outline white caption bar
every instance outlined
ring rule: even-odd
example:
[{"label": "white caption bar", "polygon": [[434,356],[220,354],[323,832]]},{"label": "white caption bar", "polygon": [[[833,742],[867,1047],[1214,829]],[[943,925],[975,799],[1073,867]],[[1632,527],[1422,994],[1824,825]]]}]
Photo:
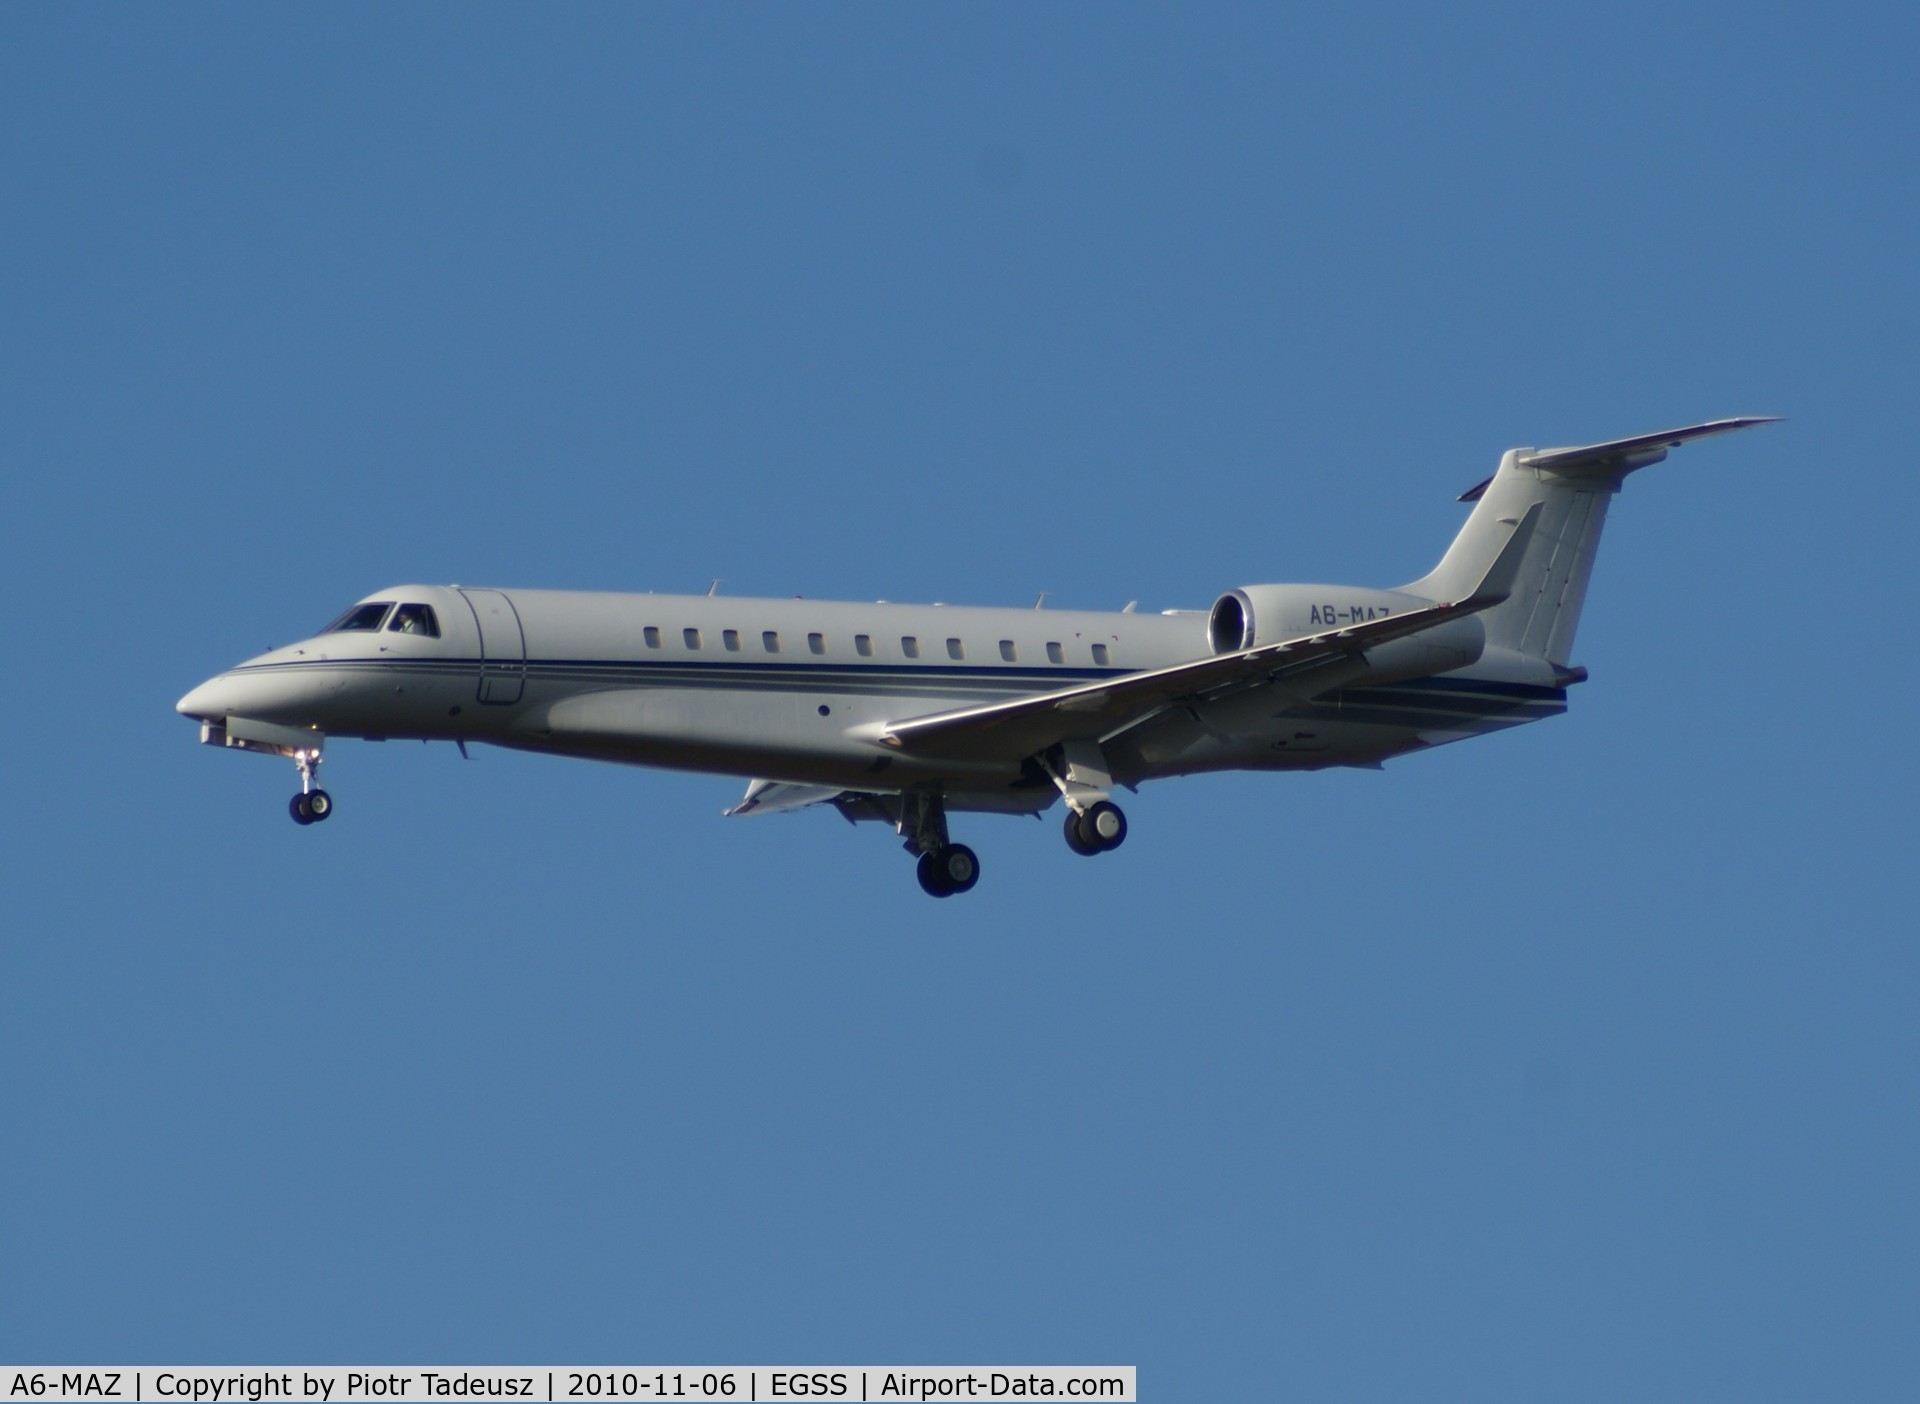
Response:
[{"label": "white caption bar", "polygon": [[0,1404],[36,1401],[188,1401],[192,1404],[259,1404],[263,1401],[306,1401],[310,1404],[361,1404],[365,1401],[486,1401],[523,1399],[565,1404],[575,1401],[725,1401],[729,1404],[755,1404],[764,1400],[802,1400],[857,1404],[872,1401],[1009,1400],[1043,1399],[1135,1402],[1136,1367],[999,1366],[769,1367],[680,1366],[446,1367],[146,1366],[142,1367],[0,1367]]}]

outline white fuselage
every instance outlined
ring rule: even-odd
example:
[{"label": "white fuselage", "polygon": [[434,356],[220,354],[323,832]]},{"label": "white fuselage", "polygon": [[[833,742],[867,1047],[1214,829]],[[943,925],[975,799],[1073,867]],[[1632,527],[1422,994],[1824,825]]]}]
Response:
[{"label": "white fuselage", "polygon": [[[633,763],[867,791],[940,784],[956,808],[1043,809],[1056,797],[1053,785],[1013,756],[919,758],[883,744],[878,731],[887,722],[1164,667],[1211,654],[1205,611],[1141,614],[760,598],[483,589],[414,585],[378,592],[367,601],[428,604],[438,620],[438,637],[381,630],[325,633],[243,662],[182,698],[180,711],[212,721],[235,716],[345,737],[449,739]],[[1457,677],[1374,685],[1362,663],[1348,687],[1308,699],[1264,688],[1196,707],[1175,709],[1115,743],[1108,756],[1117,783],[1223,768],[1298,768],[1377,763],[1382,757],[1556,713],[1565,706],[1559,687]],[[1390,591],[1298,586],[1300,618],[1361,618],[1405,599]]]}]

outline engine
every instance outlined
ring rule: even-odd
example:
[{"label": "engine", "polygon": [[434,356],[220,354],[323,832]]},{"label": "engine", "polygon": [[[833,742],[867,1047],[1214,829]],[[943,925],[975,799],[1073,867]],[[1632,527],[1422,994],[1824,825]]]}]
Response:
[{"label": "engine", "polygon": [[[1403,592],[1317,584],[1248,585],[1225,593],[1214,603],[1208,619],[1208,640],[1215,653],[1227,653],[1345,628],[1427,606],[1433,601]],[[1467,666],[1478,660],[1485,646],[1485,631],[1479,618],[1470,615],[1370,648],[1365,653],[1367,682],[1383,682],[1425,676]]]}]

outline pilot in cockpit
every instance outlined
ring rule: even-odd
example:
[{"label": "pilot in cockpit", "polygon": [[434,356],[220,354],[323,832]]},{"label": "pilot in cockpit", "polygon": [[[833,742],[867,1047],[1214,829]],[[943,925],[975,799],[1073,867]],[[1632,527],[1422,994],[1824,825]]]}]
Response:
[{"label": "pilot in cockpit", "polygon": [[413,634],[429,637],[438,637],[437,621],[431,607],[423,604],[403,603],[398,606],[388,626],[389,631]]}]

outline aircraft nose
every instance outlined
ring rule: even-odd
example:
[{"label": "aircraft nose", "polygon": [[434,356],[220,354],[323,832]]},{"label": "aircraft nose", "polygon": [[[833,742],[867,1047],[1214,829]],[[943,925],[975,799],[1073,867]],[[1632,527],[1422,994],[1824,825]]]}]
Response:
[{"label": "aircraft nose", "polygon": [[176,702],[176,711],[193,719],[219,722],[236,715],[260,721],[318,726],[324,720],[322,714],[345,686],[341,678],[325,670],[297,670],[275,665],[271,655],[262,655],[201,683]]},{"label": "aircraft nose", "polygon": [[216,677],[201,684],[188,692],[176,704],[176,711],[181,715],[199,719],[217,718],[225,714],[227,708],[223,704],[222,695],[226,690],[222,685],[223,679]]}]

